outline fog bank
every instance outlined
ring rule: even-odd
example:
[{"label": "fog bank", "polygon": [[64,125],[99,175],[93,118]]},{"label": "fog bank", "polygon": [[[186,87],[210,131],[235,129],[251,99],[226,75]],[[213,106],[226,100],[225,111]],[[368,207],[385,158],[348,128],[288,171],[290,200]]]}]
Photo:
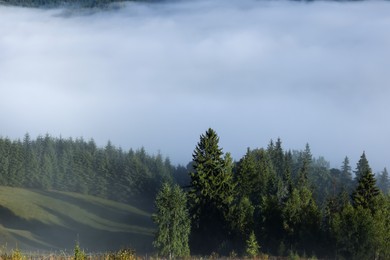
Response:
[{"label": "fog bank", "polygon": [[253,148],[266,146],[271,138],[281,137],[285,149],[303,149],[306,142],[310,143],[314,156],[323,155],[336,167],[340,166],[344,157],[349,155],[353,169],[364,149],[374,170],[379,171],[389,165],[390,125],[387,113],[390,109],[390,33],[390,1],[331,2],[259,1],[209,0],[154,3],[126,3],[117,8],[105,11],[46,10],[0,6],[0,107],[1,135],[21,139],[26,131],[33,135],[48,133],[55,136],[93,138],[103,146],[108,139],[125,149],[144,146],[150,152],[160,151],[175,163],[187,163],[201,134],[210,126],[220,134],[221,146],[238,160],[246,151],[247,146]]}]

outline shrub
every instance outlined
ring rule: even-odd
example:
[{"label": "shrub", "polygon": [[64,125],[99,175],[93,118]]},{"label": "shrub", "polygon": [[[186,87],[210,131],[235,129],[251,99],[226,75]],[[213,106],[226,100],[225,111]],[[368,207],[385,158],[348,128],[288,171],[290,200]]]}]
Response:
[{"label": "shrub", "polygon": [[80,249],[79,243],[77,240],[74,250],[74,260],[84,260],[86,259],[86,255],[84,251]]},{"label": "shrub", "polygon": [[24,256],[23,255],[19,249],[15,249],[17,250],[13,250],[12,253],[11,259],[14,260],[23,260],[27,258]]},{"label": "shrub", "polygon": [[252,232],[249,237],[247,241],[246,242],[246,252],[247,256],[253,258],[259,255],[259,251],[260,247],[257,242],[256,237],[253,231]]}]

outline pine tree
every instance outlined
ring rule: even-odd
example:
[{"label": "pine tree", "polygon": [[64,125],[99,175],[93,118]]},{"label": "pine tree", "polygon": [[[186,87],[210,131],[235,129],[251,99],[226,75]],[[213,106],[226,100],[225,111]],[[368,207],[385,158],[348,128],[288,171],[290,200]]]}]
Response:
[{"label": "pine tree", "polygon": [[187,208],[187,201],[186,194],[182,191],[178,185],[171,186],[167,183],[164,183],[160,191],[157,195],[155,203],[157,213],[153,215],[153,220],[157,225],[157,231],[155,236],[154,245],[159,251],[159,255],[172,258],[189,256],[190,252],[189,247],[190,221],[189,214]]},{"label": "pine tree", "polygon": [[353,187],[352,174],[349,158],[346,156],[342,164],[341,169],[341,178],[340,178],[343,185],[344,186],[345,186],[348,191],[351,191]]},{"label": "pine tree", "polygon": [[232,164],[230,156],[224,156],[222,150],[219,146],[219,138],[215,131],[210,128],[201,136],[193,154],[193,166],[194,170],[191,174],[191,185],[189,193],[190,204],[193,218],[194,234],[195,238],[193,239],[196,250],[209,253],[208,251],[218,251],[221,243],[228,238],[229,220],[229,210],[234,198],[235,185],[233,181]]},{"label": "pine tree", "polygon": [[254,190],[256,185],[256,181],[257,177],[256,172],[256,163],[253,154],[249,148],[248,148],[246,153],[243,158],[239,161],[238,166],[236,177],[238,185],[238,190],[240,195],[243,196],[250,196]]},{"label": "pine tree", "polygon": [[232,172],[227,169],[227,163],[223,155],[222,149],[219,146],[219,138],[215,131],[210,128],[205,134],[200,137],[200,141],[195,150],[193,156],[193,164],[194,172],[191,173],[191,184],[190,195],[191,201],[198,210],[201,210],[202,205],[208,204],[210,203],[219,208],[229,204],[233,201],[233,177]]},{"label": "pine tree", "polygon": [[347,180],[351,180],[352,178],[351,168],[349,160],[350,159],[346,156],[343,161],[341,168],[342,179]]},{"label": "pine tree", "polygon": [[371,171],[368,161],[366,157],[365,153],[364,151],[360,158],[357,164],[356,170],[354,171],[355,175],[355,181],[358,182],[358,181],[361,177],[364,174],[368,171],[372,172]]},{"label": "pine tree", "polygon": [[373,211],[375,207],[375,199],[379,194],[379,190],[376,185],[376,180],[373,173],[372,173],[367,160],[364,151],[361,159],[358,164],[359,174],[356,176],[358,177],[357,182],[357,186],[355,190],[352,195],[353,205],[356,207],[370,208]]},{"label": "pine tree", "polygon": [[317,205],[309,188],[305,185],[293,189],[293,190],[289,197],[284,204],[282,211],[283,223],[283,227],[286,233],[289,244],[290,247],[304,251],[314,245],[318,237],[318,233],[320,226],[320,213]]},{"label": "pine tree", "polygon": [[305,150],[303,152],[303,160],[308,162],[309,165],[312,162],[313,158],[310,147],[309,143],[306,143],[305,148]]}]

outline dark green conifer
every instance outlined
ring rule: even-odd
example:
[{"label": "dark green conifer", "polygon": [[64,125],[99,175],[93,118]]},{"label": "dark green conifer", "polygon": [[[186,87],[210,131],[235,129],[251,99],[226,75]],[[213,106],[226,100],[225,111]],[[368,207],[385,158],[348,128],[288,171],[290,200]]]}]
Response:
[{"label": "dark green conifer", "polygon": [[191,174],[191,185],[189,193],[189,197],[193,220],[194,234],[194,250],[199,252],[208,253],[212,251],[220,251],[224,249],[219,247],[228,237],[229,230],[230,206],[234,199],[235,187],[232,171],[232,159],[228,153],[225,157],[219,145],[219,138],[217,134],[213,129],[209,128],[206,133],[200,136],[200,140],[197,145],[193,154],[193,166],[194,170]]},{"label": "dark green conifer", "polygon": [[355,175],[355,181],[358,182],[362,175],[369,171],[371,172],[368,161],[366,157],[365,153],[364,151],[360,158],[357,164],[356,170],[354,171]]},{"label": "dark green conifer", "polygon": [[359,170],[359,174],[357,175],[358,179],[357,178],[358,183],[356,188],[352,195],[353,205],[356,207],[371,208],[369,209],[374,210],[375,204],[375,198],[379,195],[380,191],[376,185],[376,180],[373,173],[372,173],[367,160],[363,151],[363,154],[360,161],[359,161],[357,169]]}]

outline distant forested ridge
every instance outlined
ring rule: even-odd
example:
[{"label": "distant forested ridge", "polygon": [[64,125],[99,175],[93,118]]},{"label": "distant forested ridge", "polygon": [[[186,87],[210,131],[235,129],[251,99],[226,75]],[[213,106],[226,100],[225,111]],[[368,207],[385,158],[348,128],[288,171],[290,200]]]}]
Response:
[{"label": "distant forested ridge", "polygon": [[185,171],[181,166],[176,167],[171,164],[168,158],[163,158],[161,154],[154,156],[148,155],[144,149],[124,151],[108,142],[105,147],[98,147],[93,140],[86,141],[81,138],[75,139],[54,138],[48,135],[44,136],[39,136],[35,139],[31,139],[30,135],[26,134],[22,140],[11,140],[7,138],[0,138],[0,185],[48,190],[70,191],[97,196],[123,202],[127,202],[131,198],[135,196],[152,199],[163,181],[171,181],[176,172]]}]

